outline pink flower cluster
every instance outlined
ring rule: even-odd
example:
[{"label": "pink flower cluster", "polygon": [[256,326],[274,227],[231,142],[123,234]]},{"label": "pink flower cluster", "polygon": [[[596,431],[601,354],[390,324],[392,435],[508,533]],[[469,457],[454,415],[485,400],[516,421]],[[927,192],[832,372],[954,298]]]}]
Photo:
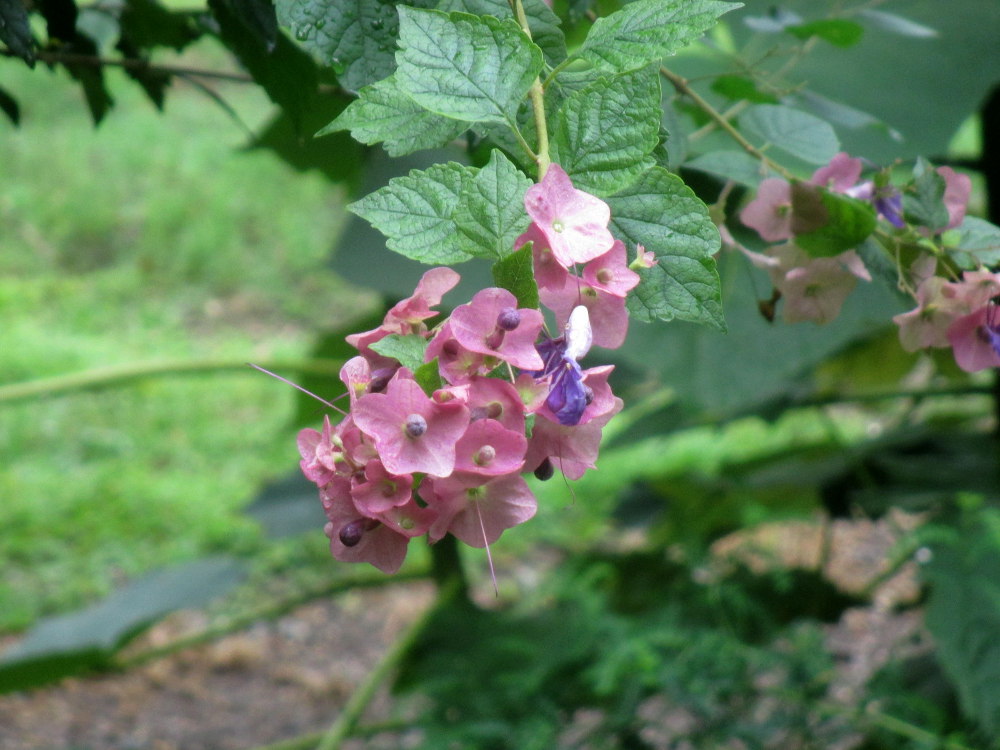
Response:
[{"label": "pink flower cluster", "polygon": [[902,347],[908,351],[937,347],[952,347],[956,363],[965,371],[972,372],[992,367],[1000,367],[1000,309],[994,300],[1000,295],[1000,274],[987,271],[966,271],[960,281],[951,282],[933,274],[937,262],[928,255],[910,269],[922,276],[916,290],[917,307],[906,313],[895,316],[893,320],[897,323]]},{"label": "pink flower cluster", "polygon": [[[322,431],[304,429],[298,436],[302,472],[319,487],[333,557],[345,561],[365,561],[390,574],[402,565],[410,539],[426,535],[432,544],[449,533],[473,547],[489,547],[506,529],[532,518],[538,505],[522,474],[530,472],[545,480],[558,468],[568,479],[577,479],[594,466],[604,425],[623,407],[608,385],[611,365],[582,369],[578,363],[594,343],[608,348],[622,344],[627,326],[624,297],[640,280],[626,265],[624,245],[610,236],[608,204],[573,187],[565,172],[554,164],[542,182],[528,189],[524,204],[532,223],[517,245],[531,241],[534,267],[543,303],[554,312],[562,334],[554,338],[545,334],[543,315],[538,309],[519,308],[513,293],[501,288],[485,288],[432,329],[426,323],[445,294],[457,284],[460,276],[449,268],[435,268],[424,274],[413,295],[391,308],[378,328],[347,337],[360,353],[345,364],[340,375],[350,397],[350,412],[335,426],[326,417]],[[426,342],[424,363],[437,362],[436,386],[425,391],[411,370],[379,352],[377,342],[393,335],[422,337]],[[639,264],[651,264],[650,255],[640,252]]]},{"label": "pink flower cluster", "polygon": [[[766,270],[778,295],[784,300],[783,315],[786,322],[811,321],[826,324],[838,315],[844,301],[859,280],[870,281],[871,277],[863,262],[853,249],[832,257],[813,258],[795,245],[793,227],[792,186],[780,177],[762,180],[756,197],[744,207],[739,217],[745,225],[756,230],[765,241],[780,243],[763,253],[754,253],[742,248],[754,264]],[[808,184],[870,202],[879,216],[897,228],[906,227],[902,214],[902,195],[891,185],[877,185],[871,180],[861,181],[863,162],[842,152],[834,156],[829,164],[815,171]],[[935,170],[945,181],[944,201],[949,220],[944,227],[920,227],[923,234],[936,234],[958,226],[963,220],[971,187],[970,179],[945,166]]]}]

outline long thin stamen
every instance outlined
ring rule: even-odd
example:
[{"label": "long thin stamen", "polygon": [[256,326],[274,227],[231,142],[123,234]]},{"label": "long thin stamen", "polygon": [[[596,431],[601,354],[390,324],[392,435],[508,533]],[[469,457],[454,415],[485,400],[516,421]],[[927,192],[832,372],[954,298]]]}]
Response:
[{"label": "long thin stamen", "polygon": [[335,405],[293,382],[264,368],[251,363],[246,363],[251,367],[261,372],[277,379],[293,387],[347,417],[347,412]]},{"label": "long thin stamen", "polygon": [[481,511],[478,502],[475,505],[482,533],[489,566],[491,574],[491,578],[495,592],[495,597],[499,596],[498,586],[490,549],[489,544],[486,538],[485,526],[482,518]]}]

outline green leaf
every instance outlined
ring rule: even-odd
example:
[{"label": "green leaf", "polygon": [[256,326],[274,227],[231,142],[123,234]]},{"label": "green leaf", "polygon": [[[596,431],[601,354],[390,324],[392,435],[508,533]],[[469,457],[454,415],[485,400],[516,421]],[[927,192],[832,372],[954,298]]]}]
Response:
[{"label": "green leaf", "polygon": [[770,145],[810,164],[827,164],[838,151],[840,146],[838,138],[829,123],[815,116],[785,106],[760,104],[752,107],[740,116],[740,123],[751,140],[756,140],[762,145]]},{"label": "green leaf", "polygon": [[869,203],[807,183],[793,182],[791,186],[792,204],[792,231],[796,235],[795,243],[813,257],[832,256],[856,247],[873,233],[876,225],[876,213]]},{"label": "green leaf", "polygon": [[918,158],[914,170],[914,179],[912,188],[905,191],[903,195],[904,213],[909,220],[932,229],[942,228],[948,225],[949,217],[944,198],[946,182],[925,159]]},{"label": "green leaf", "polygon": [[4,89],[0,88],[0,110],[5,113],[14,125],[18,125],[20,121],[20,109],[17,100],[8,92]]},{"label": "green leaf", "polygon": [[713,151],[699,156],[685,163],[684,167],[701,171],[754,188],[758,186],[762,180],[772,174],[756,159],[752,157],[744,151]]},{"label": "green leaf", "polygon": [[818,37],[836,46],[844,48],[853,46],[860,41],[864,33],[864,29],[860,24],[844,19],[823,19],[812,22],[784,27],[785,31],[802,40],[806,40],[814,36]]},{"label": "green leaf", "polygon": [[[970,216],[966,216],[962,223],[957,229],[957,240],[947,247],[952,257],[957,259],[961,267],[971,270],[981,266],[993,266],[1000,263],[1000,228],[985,220]],[[943,236],[947,238],[953,232],[948,232]]]},{"label": "green leaf", "polygon": [[229,558],[218,557],[204,559],[181,566],[154,572],[129,584],[100,603],[82,611],[40,621],[20,643],[4,652],[0,665],[0,693],[36,686],[89,670],[107,666],[115,652],[151,623],[173,610],[200,605],[236,586],[246,575],[245,563]]},{"label": "green leaf", "polygon": [[388,185],[349,205],[348,209],[369,222],[387,236],[387,248],[411,259],[430,264],[450,264],[465,261],[471,257],[463,247],[463,239],[452,217],[461,195],[466,190],[475,174],[475,170],[453,162],[432,165],[428,170],[412,170],[407,176],[391,179]]},{"label": "green leaf", "polygon": [[[533,42],[542,50],[546,63],[554,67],[566,58],[566,44],[558,16],[541,0],[525,0],[523,4]],[[506,0],[441,0],[436,9],[445,12],[460,11],[475,15],[490,15],[499,18],[513,18],[510,1]]]},{"label": "green leaf", "polygon": [[35,60],[32,47],[34,41],[31,31],[28,13],[23,0],[0,0],[0,40],[17,56],[33,68]]},{"label": "green leaf", "polygon": [[248,26],[242,15],[237,15],[225,0],[209,0],[209,5],[219,25],[219,38],[247,70],[257,84],[261,86],[271,100],[289,114],[296,126],[300,127],[314,102],[318,86],[318,72],[313,59],[283,35],[277,35],[273,48],[269,48],[267,40],[259,34],[259,30]]},{"label": "green leaf", "polygon": [[396,360],[403,366],[414,371],[424,363],[424,355],[428,344],[427,339],[418,334],[403,335],[399,334],[390,334],[382,339],[370,345],[371,349],[382,355]]},{"label": "green leaf", "polygon": [[599,18],[593,25],[577,55],[603,68],[616,72],[638,69],[658,61],[699,38],[703,32],[713,26],[721,15],[737,8],[741,4],[706,0],[638,0],[605,17]]},{"label": "green leaf", "polygon": [[542,53],[525,35],[514,21],[485,16],[422,10],[399,6],[400,28],[397,79],[400,88],[418,103],[433,112],[463,121],[513,123],[517,109],[543,65]]},{"label": "green leaf", "polygon": [[198,38],[201,34],[190,13],[171,12],[154,0],[130,0],[123,7],[119,21],[122,37],[128,39],[137,49],[146,49],[157,46],[167,46],[179,51]]},{"label": "green leaf", "polygon": [[[289,28],[295,39],[317,56],[336,73],[342,85],[355,91],[389,76],[395,69],[394,48],[399,26],[395,3],[371,2],[367,0],[275,0],[279,23]],[[410,0],[409,5],[431,5],[429,0]]]},{"label": "green leaf", "polygon": [[926,624],[936,643],[938,659],[957,688],[962,709],[980,724],[987,736],[1000,736],[1000,641],[995,637],[1000,628],[1000,586],[996,574],[1000,567],[1000,520],[995,509],[972,514],[952,538],[931,547],[933,556],[923,573],[932,584],[926,610]]},{"label": "green leaf", "polygon": [[237,19],[249,33],[263,42],[268,51],[273,51],[277,42],[278,27],[275,9],[272,0],[209,0],[209,7],[214,9],[224,5],[227,12]]},{"label": "green leaf", "polygon": [[722,310],[720,283],[713,256],[721,247],[720,237],[704,203],[675,175],[660,167],[653,167],[629,187],[608,199],[612,214],[611,226],[613,235],[630,243],[630,250],[638,243],[656,255],[657,264],[651,268],[638,270],[641,282],[628,299],[629,312],[642,321],[681,319],[706,324],[718,330],[725,330],[726,326]]},{"label": "green leaf", "polygon": [[358,99],[353,102],[332,122],[316,134],[320,136],[341,130],[350,130],[353,137],[360,142],[371,145],[381,142],[392,157],[399,157],[419,150],[441,147],[456,138],[467,129],[468,124],[430,112],[407,96],[399,89],[394,76],[390,77],[363,88],[358,93]]},{"label": "green leaf", "polygon": [[463,191],[453,214],[453,220],[462,234],[468,241],[461,246],[468,254],[495,259],[500,259],[512,253],[514,240],[527,228],[529,222],[524,206],[524,194],[532,183],[500,150],[492,149],[489,161],[471,180]]},{"label": "green leaf", "polygon": [[513,253],[495,263],[492,268],[492,274],[496,286],[506,289],[516,296],[519,308],[538,308],[540,304],[538,288],[534,276],[530,241]]},{"label": "green leaf", "polygon": [[414,379],[417,383],[428,396],[432,395],[434,391],[440,389],[443,385],[439,369],[439,361],[437,357],[429,362],[424,363],[413,369]]},{"label": "green leaf", "polygon": [[729,99],[737,101],[744,100],[754,103],[777,103],[777,97],[759,90],[755,81],[752,77],[734,74],[716,76],[710,88],[715,92]]},{"label": "green leaf", "polygon": [[553,161],[564,168],[578,188],[602,196],[616,192],[629,184],[655,164],[651,154],[658,144],[661,103],[659,77],[655,68],[649,67],[619,76],[603,78],[570,96],[562,105],[552,120],[551,152]]}]

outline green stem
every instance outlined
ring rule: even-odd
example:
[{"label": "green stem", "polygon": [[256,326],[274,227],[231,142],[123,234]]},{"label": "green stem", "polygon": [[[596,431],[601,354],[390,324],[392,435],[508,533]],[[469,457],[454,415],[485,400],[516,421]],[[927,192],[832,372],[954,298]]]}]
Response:
[{"label": "green stem", "polygon": [[768,158],[762,151],[754,146],[717,110],[691,87],[687,80],[664,67],[660,67],[660,74],[670,82],[678,93],[689,98],[743,149],[770,169],[779,174],[787,180],[791,181],[796,179],[795,175],[781,165]]},{"label": "green stem", "polygon": [[[45,397],[62,396],[84,391],[118,387],[143,379],[230,371],[235,373],[250,374],[259,377],[259,373],[250,368],[245,360],[223,359],[204,359],[200,360],[170,360],[158,362],[130,363],[0,386],[0,404]],[[336,376],[343,365],[343,361],[331,359],[298,359],[294,360],[265,360],[257,364],[270,370]]]},{"label": "green stem", "polygon": [[[541,181],[544,177],[550,164],[549,144],[544,106],[544,89],[540,77],[536,77],[529,91],[529,95],[532,105],[537,134],[538,147],[535,159],[538,169],[538,180]],[[531,39],[531,32],[523,6],[522,0],[513,0],[513,9],[518,22],[525,34]]]},{"label": "green stem", "polygon": [[353,734],[362,715],[374,696],[377,690],[389,677],[416,644],[439,610],[448,604],[461,590],[459,577],[452,577],[446,587],[440,588],[436,602],[428,608],[388,650],[366,679],[351,696],[341,713],[316,747],[316,750],[339,750],[343,742]]}]

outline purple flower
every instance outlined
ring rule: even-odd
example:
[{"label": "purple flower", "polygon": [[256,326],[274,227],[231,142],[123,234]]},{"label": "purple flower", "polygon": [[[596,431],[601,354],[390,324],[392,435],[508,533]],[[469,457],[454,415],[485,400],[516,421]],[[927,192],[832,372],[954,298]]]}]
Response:
[{"label": "purple flower", "polygon": [[591,334],[587,309],[580,305],[572,311],[563,336],[538,343],[536,347],[544,363],[543,369],[533,374],[538,379],[549,378],[549,392],[545,403],[562,425],[575,425],[579,423],[585,409],[593,396],[592,392],[583,382],[583,374],[577,360],[586,354],[591,345]]}]

